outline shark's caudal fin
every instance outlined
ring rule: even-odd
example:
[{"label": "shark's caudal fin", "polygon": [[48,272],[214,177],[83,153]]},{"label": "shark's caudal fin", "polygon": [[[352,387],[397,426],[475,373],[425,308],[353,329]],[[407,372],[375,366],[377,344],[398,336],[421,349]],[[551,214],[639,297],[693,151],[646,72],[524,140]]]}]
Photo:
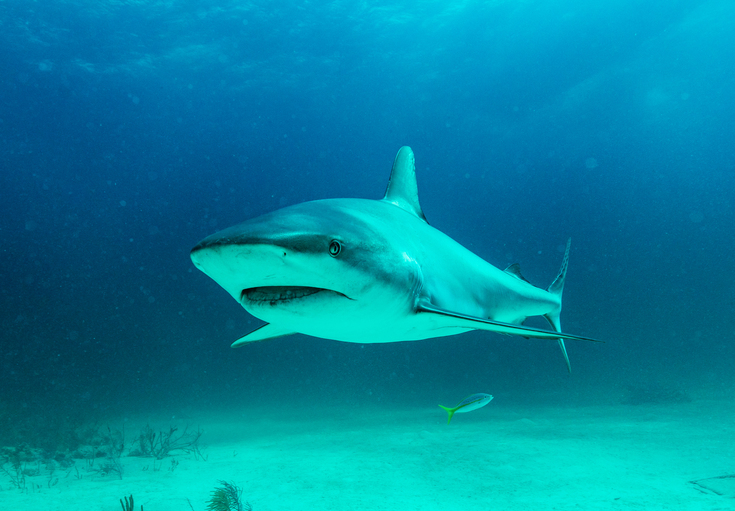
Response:
[{"label": "shark's caudal fin", "polygon": [[[556,332],[561,332],[560,315],[562,307],[562,295],[568,264],[571,240],[571,238],[567,241],[565,253],[559,273],[547,290],[550,293],[558,297],[559,305],[557,309],[544,315],[551,326]],[[571,374],[571,366],[565,346],[563,337],[558,339],[559,345],[566,362],[569,371]]]},{"label": "shark's caudal fin", "polygon": [[411,148],[407,146],[402,146],[395,157],[385,196],[383,200],[391,203],[412,214],[425,221],[426,219],[419,203],[417,182],[415,170],[415,159],[414,154]]}]

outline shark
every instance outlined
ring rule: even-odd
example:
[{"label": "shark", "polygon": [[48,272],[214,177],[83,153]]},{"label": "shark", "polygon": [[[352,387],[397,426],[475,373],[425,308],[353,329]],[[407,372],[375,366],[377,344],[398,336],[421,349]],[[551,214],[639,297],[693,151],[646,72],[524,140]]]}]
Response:
[{"label": "shark", "polygon": [[[297,334],[353,343],[382,343],[428,339],[479,330],[529,338],[557,340],[570,373],[571,366],[564,340],[600,342],[592,338],[565,333],[561,329],[562,293],[567,272],[571,239],[567,243],[560,270],[546,290],[532,285],[523,277],[518,263],[499,269],[429,224],[419,203],[414,152],[406,145],[396,154],[384,198],[377,200],[357,198],[323,199],[296,204],[259,216],[206,237],[191,250],[192,263],[229,293],[247,312],[266,323],[234,342],[231,347]],[[550,326],[549,330],[524,325],[530,316],[544,316]]]}]

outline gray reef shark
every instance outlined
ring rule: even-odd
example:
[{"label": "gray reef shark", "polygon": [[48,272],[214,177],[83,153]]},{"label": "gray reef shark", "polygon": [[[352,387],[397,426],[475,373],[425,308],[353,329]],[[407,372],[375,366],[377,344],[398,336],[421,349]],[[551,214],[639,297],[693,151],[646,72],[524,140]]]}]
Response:
[{"label": "gray reef shark", "polygon": [[[226,290],[245,310],[268,323],[232,343],[232,347],[297,333],[353,343],[381,343],[416,340],[459,334],[474,329],[527,337],[557,340],[570,370],[564,339],[590,341],[594,339],[561,332],[562,295],[569,257],[569,241],[558,276],[546,290],[535,287],[524,279],[516,263],[501,271],[428,224],[419,203],[413,150],[403,146],[396,155],[384,199],[325,199],[297,204],[254,218],[205,238],[191,250],[192,263]],[[554,331],[522,325],[528,316],[545,316]]]}]

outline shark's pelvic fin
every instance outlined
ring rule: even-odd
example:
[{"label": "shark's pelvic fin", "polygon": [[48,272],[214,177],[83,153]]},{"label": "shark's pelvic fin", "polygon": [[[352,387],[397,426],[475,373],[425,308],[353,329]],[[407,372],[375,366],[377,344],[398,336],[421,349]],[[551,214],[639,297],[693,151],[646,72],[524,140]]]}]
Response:
[{"label": "shark's pelvic fin", "polygon": [[403,146],[399,150],[395,158],[385,195],[383,200],[392,203],[423,220],[427,221],[419,203],[417,182],[415,170],[415,159],[414,154],[411,148],[407,146]]},{"label": "shark's pelvic fin", "polygon": [[559,339],[560,335],[566,339],[583,341],[598,342],[603,342],[598,340],[582,336],[550,331],[527,326],[520,324],[505,323],[463,314],[439,308],[426,301],[422,301],[417,305],[417,313],[428,313],[441,315],[447,317],[453,318],[457,320],[452,326],[464,327],[471,329],[485,330],[492,331],[503,334],[516,335],[532,338],[547,339]]},{"label": "shark's pelvic fin", "polygon": [[266,324],[236,340],[231,346],[233,349],[249,343],[273,339],[276,338],[295,334],[295,332],[291,330],[282,328],[272,324]]},{"label": "shark's pelvic fin", "polygon": [[[559,307],[555,310],[544,315],[544,316],[554,330],[561,333],[560,316],[562,305],[562,294],[568,266],[571,238],[569,238],[566,245],[565,253],[559,273],[547,290],[550,293],[558,297],[559,303]],[[571,374],[571,367],[566,348],[565,349],[564,338],[559,338],[558,341],[559,345],[566,362],[568,370]],[[566,334],[565,338],[569,338]]]}]

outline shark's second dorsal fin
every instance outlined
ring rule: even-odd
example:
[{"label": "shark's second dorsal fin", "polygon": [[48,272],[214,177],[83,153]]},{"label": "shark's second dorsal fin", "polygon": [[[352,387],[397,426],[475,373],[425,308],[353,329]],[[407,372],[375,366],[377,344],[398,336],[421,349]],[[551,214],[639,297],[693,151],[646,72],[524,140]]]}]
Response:
[{"label": "shark's second dorsal fin", "polygon": [[528,282],[528,280],[524,278],[522,274],[521,273],[520,266],[518,263],[514,263],[510,265],[504,270],[504,272],[517,278],[523,281]]},{"label": "shark's second dorsal fin", "polygon": [[404,146],[399,149],[394,161],[391,174],[384,198],[383,200],[391,203],[399,207],[425,221],[426,220],[419,203],[417,182],[415,170],[415,158],[411,147]]}]

